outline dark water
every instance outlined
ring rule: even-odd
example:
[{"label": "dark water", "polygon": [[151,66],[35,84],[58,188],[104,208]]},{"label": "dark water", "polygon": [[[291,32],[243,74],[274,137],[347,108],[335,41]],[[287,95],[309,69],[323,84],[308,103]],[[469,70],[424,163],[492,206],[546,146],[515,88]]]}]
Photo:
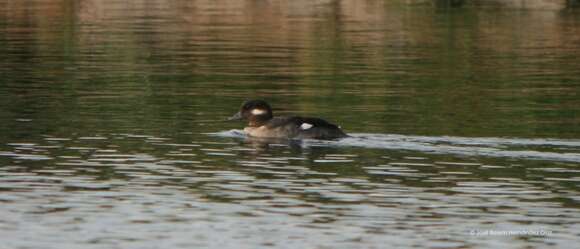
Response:
[{"label": "dark water", "polygon": [[[454,9],[441,1],[218,1],[57,1],[0,1],[0,230],[1,248],[387,248],[413,247],[422,248],[576,248],[580,232],[580,13],[573,6],[549,1],[472,1]],[[319,115],[340,124],[353,137],[338,141],[269,141],[249,139],[239,133],[244,124],[223,122],[245,99],[259,97],[270,101],[277,114]]]}]

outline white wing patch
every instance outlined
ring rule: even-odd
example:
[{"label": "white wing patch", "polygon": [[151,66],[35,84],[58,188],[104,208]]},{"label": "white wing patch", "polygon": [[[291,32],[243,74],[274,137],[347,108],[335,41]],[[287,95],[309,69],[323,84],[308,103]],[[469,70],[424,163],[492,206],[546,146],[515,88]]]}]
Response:
[{"label": "white wing patch", "polygon": [[307,130],[313,127],[313,125],[308,123],[302,123],[302,126],[301,124],[300,129],[305,130]]},{"label": "white wing patch", "polygon": [[254,115],[261,115],[266,113],[268,111],[261,109],[254,109],[250,112]]}]

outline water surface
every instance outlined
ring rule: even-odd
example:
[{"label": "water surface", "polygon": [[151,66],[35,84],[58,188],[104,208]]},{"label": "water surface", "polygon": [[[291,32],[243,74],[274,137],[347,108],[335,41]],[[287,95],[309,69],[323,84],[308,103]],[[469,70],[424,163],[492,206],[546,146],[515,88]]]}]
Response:
[{"label": "water surface", "polygon": [[[573,248],[580,234],[580,118],[580,68],[580,16],[577,9],[547,1],[527,5],[517,1],[475,1],[456,7],[424,1],[88,1],[0,1],[0,237],[7,248],[260,248],[381,248],[387,247],[448,248]],[[247,98],[264,98],[273,104],[275,114],[320,116],[340,124],[352,137],[338,141],[294,141],[250,139],[239,133],[244,124],[223,121]],[[488,231],[528,232],[532,234],[490,235]]]}]

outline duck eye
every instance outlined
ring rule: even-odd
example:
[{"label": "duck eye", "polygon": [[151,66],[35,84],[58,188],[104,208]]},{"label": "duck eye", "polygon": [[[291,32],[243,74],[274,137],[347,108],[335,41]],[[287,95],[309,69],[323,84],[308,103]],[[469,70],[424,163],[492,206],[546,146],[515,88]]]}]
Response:
[{"label": "duck eye", "polygon": [[261,109],[254,109],[250,112],[254,115],[261,115],[266,113],[268,111]]}]

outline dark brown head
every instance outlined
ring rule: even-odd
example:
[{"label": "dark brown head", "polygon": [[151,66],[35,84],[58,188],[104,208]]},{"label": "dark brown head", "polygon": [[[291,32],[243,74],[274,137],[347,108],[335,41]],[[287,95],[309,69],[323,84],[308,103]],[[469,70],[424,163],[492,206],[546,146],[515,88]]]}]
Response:
[{"label": "dark brown head", "polygon": [[242,104],[240,111],[233,116],[227,120],[249,120],[249,126],[253,127],[257,127],[262,125],[269,120],[273,118],[273,114],[270,105],[266,102],[262,100],[250,100]]}]

